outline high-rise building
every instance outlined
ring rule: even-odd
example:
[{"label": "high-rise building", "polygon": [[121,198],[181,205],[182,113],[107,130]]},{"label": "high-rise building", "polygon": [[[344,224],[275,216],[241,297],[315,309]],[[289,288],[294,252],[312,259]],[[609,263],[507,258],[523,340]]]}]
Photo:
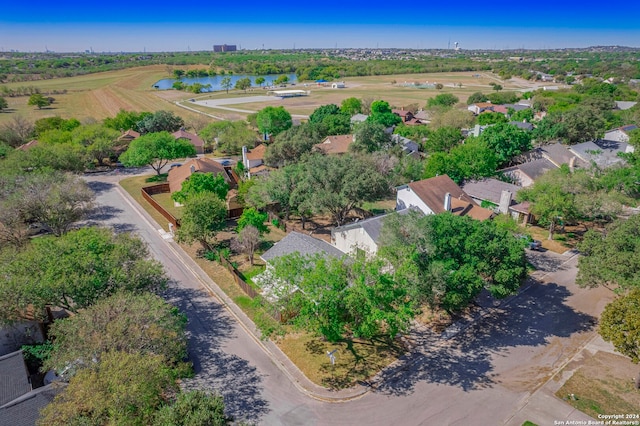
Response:
[{"label": "high-rise building", "polygon": [[237,49],[236,45],[230,45],[225,44],[221,45],[214,45],[213,47],[213,51],[216,52],[226,52],[237,51]]}]

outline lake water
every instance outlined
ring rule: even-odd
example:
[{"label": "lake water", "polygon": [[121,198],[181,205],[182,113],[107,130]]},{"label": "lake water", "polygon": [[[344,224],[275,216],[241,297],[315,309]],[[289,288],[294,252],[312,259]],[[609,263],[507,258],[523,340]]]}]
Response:
[{"label": "lake water", "polygon": [[[222,78],[229,77],[231,78],[232,88],[235,87],[235,83],[239,80],[247,77],[250,78],[253,86],[258,86],[254,81],[259,77],[263,77],[265,81],[262,86],[271,86],[273,83],[281,74],[275,75],[247,75],[236,74],[232,75],[221,75],[205,77],[187,78],[181,78],[180,81],[186,85],[190,85],[194,83],[200,83],[204,85],[211,84],[211,88],[207,90],[208,92],[226,90],[221,87]],[[175,79],[163,79],[153,84],[153,87],[162,90],[172,89],[173,83],[179,81]],[[289,83],[294,83],[298,81],[294,72],[291,74],[285,74],[289,79]]]}]

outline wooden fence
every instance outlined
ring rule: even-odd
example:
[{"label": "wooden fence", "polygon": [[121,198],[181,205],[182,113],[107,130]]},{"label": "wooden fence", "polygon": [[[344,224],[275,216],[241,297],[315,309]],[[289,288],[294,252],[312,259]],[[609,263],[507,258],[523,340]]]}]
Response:
[{"label": "wooden fence", "polygon": [[141,193],[143,198],[148,202],[166,219],[173,225],[175,229],[179,228],[180,224],[180,220],[176,218],[153,199],[152,195],[163,193],[169,193],[170,191],[168,182],[155,185],[141,188]]},{"label": "wooden fence", "polygon": [[[238,270],[224,257],[220,257],[219,261],[232,275],[236,284],[252,299],[260,295],[259,293],[241,278]],[[286,320],[280,312],[274,309],[269,312],[269,314],[272,318],[281,323]]]}]

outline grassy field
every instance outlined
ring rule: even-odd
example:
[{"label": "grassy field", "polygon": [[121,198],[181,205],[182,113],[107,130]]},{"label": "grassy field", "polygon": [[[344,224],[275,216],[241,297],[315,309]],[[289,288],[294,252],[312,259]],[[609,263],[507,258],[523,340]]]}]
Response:
[{"label": "grassy field", "polygon": [[585,360],[582,366],[574,372],[571,378],[556,392],[556,396],[563,399],[569,404],[593,417],[598,419],[598,414],[638,414],[638,407],[640,407],[640,392],[634,388],[634,376],[638,374],[637,367],[626,358],[618,355],[598,351],[595,355]]},{"label": "grassy field", "polygon": [[[9,121],[17,114],[32,120],[56,115],[65,118],[75,117],[82,121],[99,120],[115,115],[119,109],[145,111],[170,110],[182,116],[188,124],[201,114],[176,106],[175,102],[193,98],[204,99],[265,95],[266,90],[256,89],[247,93],[234,91],[197,95],[185,92],[171,90],[161,91],[152,88],[153,83],[169,76],[165,65],[155,65],[67,78],[5,84],[9,88],[14,89],[21,86],[34,86],[44,92],[67,91],[63,94],[51,94],[57,100],[51,107],[40,109],[27,105],[28,96],[8,98],[9,110],[0,114],[0,124]],[[440,93],[453,93],[464,102],[470,94],[478,91],[491,92],[490,82],[498,82],[507,90],[530,88],[532,84],[522,81],[502,81],[491,73],[460,72],[460,73],[391,75],[387,76],[355,77],[345,79],[346,89],[333,89],[310,83],[305,88],[301,83],[293,87],[312,91],[309,97],[282,99],[274,98],[273,102],[246,103],[229,106],[240,110],[257,111],[269,105],[283,105],[293,114],[308,115],[319,106],[332,103],[340,104],[344,98],[353,97],[385,100],[397,108],[417,104],[423,108],[428,99]],[[234,120],[246,118],[246,114],[217,108],[198,107],[189,103],[189,107],[223,118]],[[441,91],[402,86],[405,82],[440,83],[445,86]]]}]

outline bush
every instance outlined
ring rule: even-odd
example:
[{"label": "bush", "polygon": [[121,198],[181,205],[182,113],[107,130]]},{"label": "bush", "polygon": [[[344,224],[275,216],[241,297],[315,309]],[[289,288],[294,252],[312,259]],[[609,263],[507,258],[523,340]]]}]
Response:
[{"label": "bush", "polygon": [[165,182],[167,181],[168,173],[162,173],[164,174],[156,175],[152,176],[146,179],[145,182]]}]

